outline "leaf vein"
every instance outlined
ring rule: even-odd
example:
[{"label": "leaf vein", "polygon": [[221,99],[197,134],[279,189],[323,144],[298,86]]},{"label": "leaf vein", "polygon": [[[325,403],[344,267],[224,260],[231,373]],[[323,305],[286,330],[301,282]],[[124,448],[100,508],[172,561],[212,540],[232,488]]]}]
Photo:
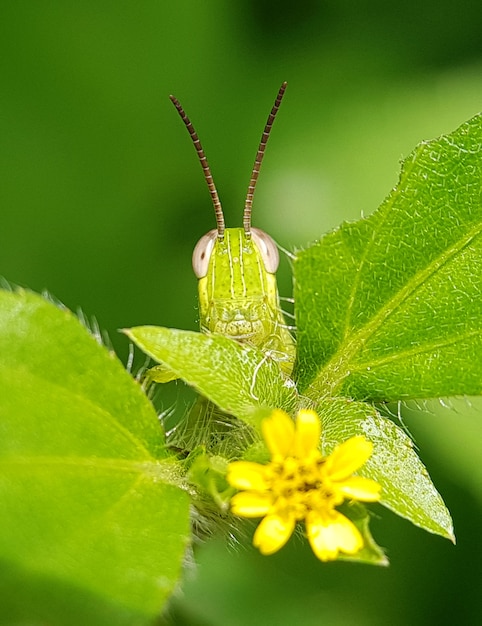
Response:
[{"label": "leaf vein", "polygon": [[373,368],[386,365],[404,359],[445,348],[463,342],[468,339],[478,337],[482,338],[482,328],[476,330],[467,332],[457,336],[449,338],[444,341],[422,344],[410,349],[403,350],[378,359],[374,359],[363,363],[357,363],[357,365],[351,368],[350,372],[361,371],[367,370],[367,368]]},{"label": "leaf vein", "polygon": [[352,369],[350,365],[355,356],[366,343],[392,315],[402,307],[412,295],[459,253],[473,242],[482,233],[482,222],[477,224],[463,237],[444,250],[427,265],[424,269],[413,275],[407,283],[382,306],[376,315],[362,327],[354,333],[350,340],[342,343],[327,365],[320,372],[318,378],[322,383],[328,383],[332,393],[343,381]]},{"label": "leaf vein", "polygon": [[[351,328],[350,323],[352,311],[360,285],[362,272],[366,259],[370,257],[370,253],[375,243],[379,232],[388,218],[397,198],[397,194],[393,190],[377,213],[377,217],[381,218],[376,226],[372,230],[370,241],[365,247],[364,252],[358,265],[347,305],[343,335],[345,340],[349,335]],[[409,177],[411,171],[415,165],[415,159],[407,165],[407,163],[401,173],[399,181],[395,189],[402,187],[405,179]],[[421,154],[426,146],[422,143],[419,148]]]}]

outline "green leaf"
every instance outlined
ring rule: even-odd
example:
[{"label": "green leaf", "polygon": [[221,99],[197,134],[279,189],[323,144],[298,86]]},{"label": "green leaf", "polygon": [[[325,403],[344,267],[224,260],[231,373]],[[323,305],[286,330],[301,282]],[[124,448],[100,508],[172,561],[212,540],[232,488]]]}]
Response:
[{"label": "green leaf", "polygon": [[314,397],[321,394],[343,395],[357,399],[384,400],[406,398],[423,398],[464,394],[482,394],[482,217],[481,194],[482,170],[482,116],[477,116],[449,135],[419,145],[404,163],[398,184],[374,214],[356,223],[346,224],[311,247],[298,253],[294,265],[299,357],[297,371],[300,387]]},{"label": "green leaf", "polygon": [[294,405],[296,398],[296,392],[292,381],[282,374],[278,363],[255,348],[241,344],[224,336],[150,326],[143,326],[123,331],[140,349],[170,370],[214,403],[223,411],[256,426],[263,412],[259,409],[283,408],[289,411]]},{"label": "green leaf", "polygon": [[382,487],[381,504],[420,527],[430,532],[438,534],[454,541],[453,524],[449,513],[440,495],[434,486],[427,471],[413,448],[412,440],[389,419],[381,416],[374,408],[366,403],[337,398],[322,400],[317,407],[322,423],[322,441],[325,455],[330,453],[336,445],[354,436],[362,435],[374,444],[373,454],[360,470],[359,474],[377,481]]},{"label": "green leaf", "polygon": [[181,482],[177,466],[166,456],[161,430],[153,407],[116,357],[98,344],[73,315],[32,293],[0,291],[0,560],[0,588],[2,592],[2,618],[8,622],[63,624],[147,624],[156,615],[178,580],[188,538],[188,496],[178,486]]},{"label": "green leaf", "polygon": [[363,540],[363,546],[361,550],[353,555],[347,555],[340,553],[338,559],[346,561],[359,562],[382,566],[387,566],[389,562],[382,548],[378,546],[372,536],[369,528],[370,516],[365,506],[358,502],[346,503],[339,507],[341,512],[352,521],[361,533]]}]

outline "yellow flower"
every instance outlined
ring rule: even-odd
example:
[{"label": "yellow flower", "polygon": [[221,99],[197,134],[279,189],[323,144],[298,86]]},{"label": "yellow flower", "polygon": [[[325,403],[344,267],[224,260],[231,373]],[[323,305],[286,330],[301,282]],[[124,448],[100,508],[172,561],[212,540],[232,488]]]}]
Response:
[{"label": "yellow flower", "polygon": [[347,499],[371,502],[380,498],[380,485],[371,479],[351,475],[363,465],[372,453],[373,444],[361,436],[353,437],[341,444],[327,457],[323,457],[319,449],[321,425],[318,415],[313,410],[300,410],[295,423],[283,410],[274,410],[272,414],[262,422],[262,432],[271,456],[271,461],[265,465],[244,461],[235,461],[228,465],[227,481],[240,492],[231,498],[231,510],[236,515],[249,518],[263,517],[254,534],[253,543],[263,554],[272,554],[281,548],[290,538],[298,521],[304,521],[309,542],[316,556],[323,561],[336,559],[340,552],[351,555],[357,553],[363,546],[363,539],[355,525],[335,508]]}]

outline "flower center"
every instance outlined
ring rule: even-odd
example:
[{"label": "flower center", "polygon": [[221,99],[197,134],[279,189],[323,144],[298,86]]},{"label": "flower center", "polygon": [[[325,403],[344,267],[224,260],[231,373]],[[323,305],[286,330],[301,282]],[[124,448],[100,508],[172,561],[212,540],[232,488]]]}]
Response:
[{"label": "flower center", "polygon": [[270,489],[273,495],[273,501],[272,510],[278,514],[290,514],[298,520],[304,519],[309,512],[313,511],[329,513],[334,507],[342,502],[343,498],[334,487],[325,470],[325,460],[317,454],[304,459],[300,459],[292,456],[286,457],[282,460],[271,462],[267,467],[267,478],[270,483]]}]

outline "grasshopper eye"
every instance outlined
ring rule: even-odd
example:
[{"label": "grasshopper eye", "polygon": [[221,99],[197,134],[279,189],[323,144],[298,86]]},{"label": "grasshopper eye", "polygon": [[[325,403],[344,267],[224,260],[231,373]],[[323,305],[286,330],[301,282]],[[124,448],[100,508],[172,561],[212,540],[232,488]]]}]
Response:
[{"label": "grasshopper eye", "polygon": [[218,237],[218,231],[215,228],[206,234],[199,240],[194,249],[192,257],[192,264],[195,275],[198,279],[205,277],[207,273],[210,259],[214,246],[215,242]]},{"label": "grasshopper eye", "polygon": [[271,237],[263,231],[257,228],[251,228],[251,236],[259,251],[263,260],[266,271],[273,274],[277,271],[279,263],[279,255],[277,246]]}]

